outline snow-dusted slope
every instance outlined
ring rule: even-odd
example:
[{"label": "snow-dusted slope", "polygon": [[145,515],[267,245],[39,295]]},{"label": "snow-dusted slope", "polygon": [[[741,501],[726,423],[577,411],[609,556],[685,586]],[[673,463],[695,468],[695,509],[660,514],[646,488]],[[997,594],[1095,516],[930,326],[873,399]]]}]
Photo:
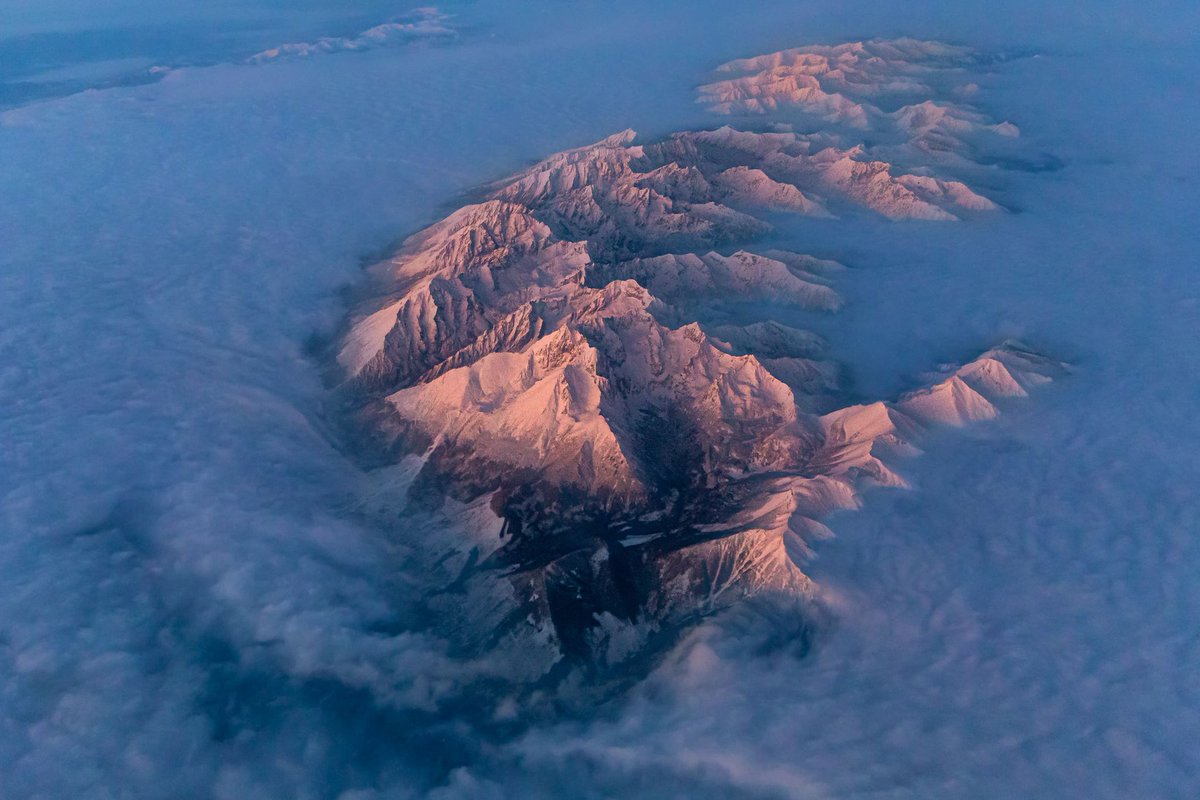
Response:
[{"label": "snow-dusted slope", "polygon": [[[797,560],[826,513],[856,506],[862,484],[905,485],[891,464],[931,424],[959,424],[993,417],[1006,401],[1057,375],[1063,366],[1010,343],[940,372],[894,402],[852,405],[822,339],[772,317],[772,311],[836,312],[843,303],[831,284],[842,265],[798,253],[751,246],[770,229],[765,212],[823,216],[857,205],[891,219],[955,220],[996,206],[961,182],[901,170],[833,137],[723,129],[686,132],[641,144],[632,130],[559,154],[488,187],[482,198],[409,238],[394,257],[371,269],[380,295],[352,319],[337,358],[365,425],[402,456],[403,491],[429,515],[429,568],[473,609],[455,633],[470,647],[506,650],[522,670],[540,673],[564,655],[590,663],[615,664],[641,651],[657,634],[749,595],[771,590],[806,597],[812,589]],[[854,96],[926,90],[917,78],[968,59],[965,50],[905,41],[776,54],[729,69],[806,69]],[[863,120],[887,119],[923,136],[977,121],[969,113],[928,103],[885,116],[862,104]],[[452,619],[463,620],[448,599],[430,599]]]}]

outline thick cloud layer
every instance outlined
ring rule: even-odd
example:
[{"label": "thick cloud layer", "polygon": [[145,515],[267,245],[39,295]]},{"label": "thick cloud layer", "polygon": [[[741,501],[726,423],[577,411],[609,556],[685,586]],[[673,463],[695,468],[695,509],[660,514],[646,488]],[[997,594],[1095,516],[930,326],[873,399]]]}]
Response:
[{"label": "thick cloud layer", "polygon": [[[701,3],[664,10],[631,5],[481,3],[446,9],[469,32],[449,46],[385,49],[261,66],[233,65],[255,49],[232,48],[156,82],[25,104],[0,114],[0,650],[0,795],[7,797],[608,797],[820,797],[1195,796],[1200,784],[1195,742],[1197,569],[1198,314],[1194,269],[1196,83],[1195,10],[1164,3],[1088,10],[950,3],[923,11],[877,4]],[[365,526],[355,512],[375,489],[328,424],[316,341],[334,329],[361,260],[435,217],[458,193],[540,156],[631,126],[651,134],[706,123],[693,92],[718,62],[809,42],[898,33],[1041,54],[987,76],[986,92],[1030,141],[1066,162],[1059,172],[997,177],[990,192],[1015,213],[945,229],[821,221],[796,226],[807,250],[854,265],[838,284],[849,305],[827,334],[868,396],[892,396],[927,364],[957,359],[1004,335],[1019,335],[1077,364],[1077,374],[1017,412],[908,466],[915,492],[870,495],[863,513],[836,519],[810,570],[837,617],[805,656],[787,611],[757,605],[699,627],[631,694],[581,717],[478,719],[459,690],[487,668],[449,654],[410,605],[404,547],[421,539]],[[330,12],[314,3],[278,42],[355,35],[403,8],[321,29]],[[97,30],[91,16],[61,5],[16,32]]]}]

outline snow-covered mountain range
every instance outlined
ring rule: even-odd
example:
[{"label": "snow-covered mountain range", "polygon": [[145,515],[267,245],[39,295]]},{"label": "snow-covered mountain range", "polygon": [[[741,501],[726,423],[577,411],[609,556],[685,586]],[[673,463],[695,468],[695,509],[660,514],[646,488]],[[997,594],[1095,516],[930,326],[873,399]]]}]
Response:
[{"label": "snow-covered mountain range", "polygon": [[[1000,208],[962,182],[938,177],[927,167],[899,167],[837,130],[800,134],[777,126],[770,130],[687,131],[641,143],[632,130],[559,154],[486,188],[480,199],[410,237],[394,256],[370,268],[370,299],[351,316],[336,358],[359,424],[386,448],[396,466],[378,471],[384,496],[406,498],[406,523],[428,531],[421,548],[441,586],[426,602],[464,646],[539,676],[562,662],[617,666],[691,620],[763,591],[804,598],[813,590],[801,567],[810,541],[826,533],[820,518],[833,510],[857,507],[863,484],[905,485],[890,464],[915,448],[925,427],[991,418],[1000,406],[1062,373],[1064,366],[1009,341],[961,365],[945,365],[924,385],[892,401],[853,405],[825,343],[777,311],[837,312],[843,301],[832,285],[843,265],[792,251],[754,247],[775,214],[821,216],[867,213],[893,220],[959,221]],[[718,113],[766,113],[789,103],[855,129],[902,133],[906,155],[937,151],[971,163],[980,148],[979,133],[1016,136],[1015,127],[991,124],[979,112],[933,98],[950,70],[963,73],[978,57],[960,48],[904,40],[787,51],[723,66],[740,77],[702,87],[702,96]],[[897,93],[927,97],[890,113],[865,100]]]}]

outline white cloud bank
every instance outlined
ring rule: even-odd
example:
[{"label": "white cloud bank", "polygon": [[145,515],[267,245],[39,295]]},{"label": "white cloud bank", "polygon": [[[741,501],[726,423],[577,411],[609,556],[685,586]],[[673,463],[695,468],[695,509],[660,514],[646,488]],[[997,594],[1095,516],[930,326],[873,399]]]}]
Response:
[{"label": "white cloud bank", "polygon": [[[1200,792],[1197,661],[1200,392],[1200,300],[1194,287],[1197,152],[1195,12],[1191,4],[1046,6],[1042,3],[908,5],[685,2],[673,7],[558,3],[472,6],[497,37],[452,48],[395,48],[377,58],[296,60],[267,69],[230,65],[180,71],[153,85],[90,92],[0,113],[0,790],[11,798],[773,797],[808,798],[1196,797]],[[364,478],[325,423],[326,395],[303,344],[342,316],[338,287],[358,279],[357,258],[426,223],[458,192],[543,155],[627,127],[660,132],[699,123],[691,91],[715,63],[806,42],[908,34],[981,46],[1031,45],[1046,55],[980,82],[1028,140],[1063,157],[1066,169],[988,186],[1015,214],[932,233],[886,224],[862,227],[850,248],[835,220],[793,230],[812,251],[856,265],[840,279],[846,325],[835,342],[866,395],[891,396],[909,373],[1004,334],[1026,337],[1079,365],[1076,375],[1019,411],[912,466],[913,493],[872,497],[860,514],[837,519],[811,570],[839,616],[808,658],[790,650],[789,616],[767,610],[712,622],[692,634],[636,691],[583,718],[480,720],[453,688],[473,671],[422,629],[422,609],[409,607],[404,548],[353,521]]]}]

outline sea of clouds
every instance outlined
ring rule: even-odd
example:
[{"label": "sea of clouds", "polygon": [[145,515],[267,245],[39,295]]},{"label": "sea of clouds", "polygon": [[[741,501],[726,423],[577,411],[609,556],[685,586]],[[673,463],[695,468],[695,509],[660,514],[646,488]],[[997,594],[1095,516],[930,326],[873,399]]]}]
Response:
[{"label": "sea of clouds", "polygon": [[[380,25],[413,25],[413,9],[373,3],[92,4],[0,1],[0,294],[0,798],[888,797],[1195,797],[1200,791],[1200,643],[1194,622],[1200,611],[1200,282],[1197,278],[1199,17],[1190,3],[1108,1],[1046,9],[1040,3],[700,2],[462,2],[419,14],[435,30],[349,47]],[[836,618],[808,654],[791,644],[795,621],[756,603],[697,627],[640,685],[587,715],[480,720],[460,693],[481,668],[452,656],[410,605],[415,585],[404,554],[421,532],[397,540],[361,521],[370,482],[329,421],[319,342],[336,329],[362,264],[478,186],[546,154],[632,127],[647,135],[714,123],[692,98],[716,63],[785,46],[910,34],[1025,55],[982,79],[979,103],[1065,165],[1057,172],[996,174],[985,189],[1012,212],[957,225],[807,222],[788,231],[800,248],[853,265],[838,284],[849,305],[824,331],[865,397],[893,396],[933,363],[961,359],[1013,334],[1074,365],[1075,374],[986,426],[933,438],[923,457],[901,466],[914,491],[871,493],[864,511],[836,517],[810,568]],[[251,59],[281,45],[323,42],[303,58]]]}]

